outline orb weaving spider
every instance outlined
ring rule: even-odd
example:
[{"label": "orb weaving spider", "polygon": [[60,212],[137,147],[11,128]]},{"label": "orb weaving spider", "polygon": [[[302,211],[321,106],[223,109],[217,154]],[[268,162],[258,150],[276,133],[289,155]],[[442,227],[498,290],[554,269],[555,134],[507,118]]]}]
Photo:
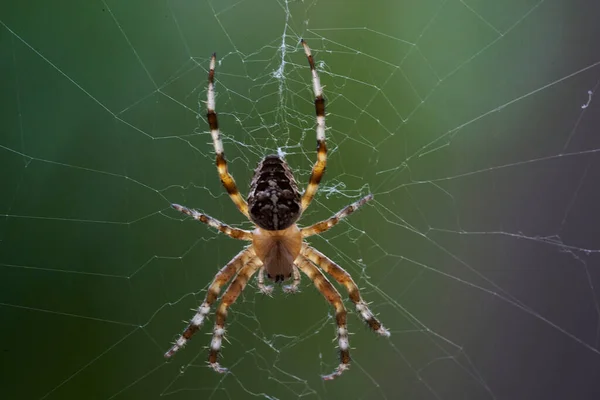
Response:
[{"label": "orb weaving spider", "polygon": [[328,219],[307,227],[300,228],[296,223],[315,195],[326,167],[325,110],[323,92],[311,52],[305,41],[301,40],[311,70],[316,112],[317,162],[314,164],[306,191],[301,195],[291,170],[286,161],[278,155],[268,155],[260,161],[252,179],[247,203],[242,197],[227,167],[215,107],[214,79],[216,55],[212,54],[208,79],[207,104],[207,118],[216,154],[216,164],[222,184],[241,213],[251,220],[256,227],[251,231],[231,227],[207,215],[174,203],[173,208],[236,239],[252,242],[218,272],[208,289],[205,299],[188,325],[173,345],[165,354],[166,359],[172,357],[201,327],[213,304],[217,299],[223,285],[233,279],[221,299],[216,315],[208,362],[215,371],[223,373],[228,370],[219,365],[218,357],[225,331],[225,323],[228,308],[235,302],[252,276],[258,272],[257,283],[260,292],[270,295],[274,286],[265,285],[265,272],[268,279],[279,283],[292,277],[292,284],[284,286],[283,290],[288,293],[296,293],[300,282],[300,271],[309,277],[317,288],[334,308],[340,357],[340,364],[331,374],[321,377],[327,380],[333,379],[348,369],[350,361],[348,332],[346,322],[347,313],[339,293],[322,272],[326,272],[348,291],[350,300],[354,303],[357,312],[372,330],[386,338],[391,334],[375,317],[361,297],[359,290],[349,273],[323,254],[306,243],[304,238],[325,232],[373,198],[371,194],[344,208]]}]

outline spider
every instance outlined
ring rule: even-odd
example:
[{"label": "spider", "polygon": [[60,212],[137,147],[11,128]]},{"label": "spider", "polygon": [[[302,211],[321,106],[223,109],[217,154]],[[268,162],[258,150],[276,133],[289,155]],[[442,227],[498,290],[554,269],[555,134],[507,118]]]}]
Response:
[{"label": "spider", "polygon": [[382,336],[389,337],[390,333],[376,318],[361,297],[359,290],[349,273],[323,254],[306,243],[304,238],[325,232],[373,198],[371,194],[344,208],[328,219],[303,228],[298,227],[296,223],[315,195],[326,167],[325,116],[325,103],[319,78],[310,49],[305,41],[301,40],[311,71],[316,113],[317,160],[313,167],[307,189],[301,194],[291,170],[286,161],[278,155],[268,155],[259,162],[251,182],[247,203],[242,197],[233,178],[228,171],[215,108],[214,78],[216,59],[216,53],[211,56],[208,78],[207,105],[207,118],[216,155],[216,164],[221,181],[235,205],[256,227],[251,231],[231,227],[207,215],[177,204],[172,204],[173,208],[233,238],[252,242],[217,273],[209,287],[205,299],[183,332],[165,354],[168,359],[182,348],[201,327],[224,284],[232,280],[222,297],[218,308],[209,352],[208,363],[216,372],[224,373],[228,370],[220,366],[218,358],[225,331],[225,325],[228,309],[237,299],[252,276],[257,273],[257,286],[262,294],[271,295],[274,286],[265,284],[265,277],[277,283],[292,278],[292,284],[283,286],[284,293],[297,293],[300,282],[300,271],[309,277],[317,288],[335,309],[340,362],[337,368],[330,374],[321,377],[326,380],[334,379],[348,369],[350,361],[348,329],[346,323],[347,313],[339,293],[322,272],[327,273],[346,289],[358,313],[371,329]]}]

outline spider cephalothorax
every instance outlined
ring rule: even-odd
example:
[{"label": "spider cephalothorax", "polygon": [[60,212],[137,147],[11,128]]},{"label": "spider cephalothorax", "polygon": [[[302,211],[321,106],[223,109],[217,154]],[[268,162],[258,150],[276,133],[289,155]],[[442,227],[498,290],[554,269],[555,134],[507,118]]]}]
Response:
[{"label": "spider cephalothorax", "polygon": [[308,245],[303,239],[326,231],[374,197],[369,195],[344,208],[330,218],[301,229],[296,223],[315,195],[326,167],[325,112],[323,93],[310,49],[305,42],[301,41],[311,69],[317,122],[317,161],[314,166],[305,192],[301,195],[291,170],[283,158],[276,155],[269,155],[262,159],[257,168],[251,183],[247,203],[242,197],[233,178],[228,172],[215,107],[214,74],[216,55],[212,55],[209,72],[207,98],[207,117],[215,150],[217,167],[221,181],[237,208],[256,225],[253,232],[231,227],[207,215],[174,203],[173,208],[215,228],[233,238],[252,242],[218,272],[208,289],[206,297],[187,327],[165,355],[169,359],[199,330],[219,295],[222,285],[233,280],[223,295],[216,313],[216,319],[209,354],[209,365],[217,372],[228,371],[219,365],[218,357],[224,335],[228,307],[234,303],[252,276],[258,272],[258,287],[261,292],[270,295],[274,287],[265,285],[264,275],[278,283],[293,277],[293,283],[282,288],[285,292],[296,293],[300,282],[300,271],[309,277],[317,288],[334,307],[340,356],[340,364],[334,372],[322,378],[333,379],[348,368],[350,361],[348,332],[346,324],[346,310],[339,293],[322,272],[327,273],[346,288],[358,314],[374,332],[386,337],[390,334],[375,317],[361,296],[358,288],[349,274],[326,256]]}]

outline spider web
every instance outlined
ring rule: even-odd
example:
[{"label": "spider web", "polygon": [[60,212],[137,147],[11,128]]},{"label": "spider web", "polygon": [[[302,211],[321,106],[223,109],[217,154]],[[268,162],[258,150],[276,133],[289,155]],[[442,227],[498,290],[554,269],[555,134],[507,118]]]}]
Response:
[{"label": "spider web", "polygon": [[[249,1],[171,1],[73,2],[48,7],[47,2],[4,2],[0,7],[1,112],[0,139],[0,298],[3,398],[36,399],[241,398],[496,399],[598,398],[600,362],[599,252],[600,109],[594,97],[600,81],[598,7],[591,2],[567,0],[454,1],[422,0],[388,2]],[[351,311],[349,318],[353,361],[350,371],[331,383],[319,379],[337,365],[332,310],[304,276],[299,295],[260,296],[253,281],[230,311],[222,362],[231,372],[221,376],[206,368],[208,336],[200,333],[168,363],[162,356],[200,302],[212,277],[243,245],[169,209],[173,202],[196,208],[232,225],[249,228],[219,184],[204,108],[208,55],[217,50],[217,105],[229,167],[244,193],[258,160],[275,151],[285,155],[301,184],[306,184],[315,155],[315,117],[308,66],[298,39],[305,38],[313,50],[327,99],[329,162],[324,182],[301,224],[316,222],[372,191],[376,199],[335,228],[309,242],[347,269],[392,335],[388,340],[373,335]],[[201,332],[211,334],[212,317]]]}]

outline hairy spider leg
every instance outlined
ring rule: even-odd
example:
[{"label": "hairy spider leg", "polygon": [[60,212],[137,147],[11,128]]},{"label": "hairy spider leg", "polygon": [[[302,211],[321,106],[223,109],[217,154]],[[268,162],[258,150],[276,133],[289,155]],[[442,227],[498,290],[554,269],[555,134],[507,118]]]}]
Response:
[{"label": "hairy spider leg", "polygon": [[218,362],[218,357],[222,344],[225,333],[225,323],[227,316],[227,309],[233,304],[244,289],[249,280],[258,270],[262,266],[262,262],[258,258],[254,258],[247,263],[238,273],[223,295],[219,306],[216,312],[216,320],[213,331],[213,335],[210,346],[209,358],[208,363],[216,372],[223,373],[227,372],[227,369],[220,366]]},{"label": "hairy spider leg", "polygon": [[362,206],[369,201],[373,199],[373,195],[369,194],[361,199],[347,206],[341,210],[328,219],[316,223],[312,225],[307,227],[301,228],[301,233],[303,238],[311,236],[322,233],[328,230],[339,223],[343,219],[358,210]]},{"label": "hairy spider leg", "polygon": [[326,166],[327,156],[327,152],[325,136],[325,101],[323,95],[323,91],[310,49],[305,41],[302,38],[301,42],[308,60],[310,66],[312,77],[313,89],[315,97],[314,104],[315,104],[317,125],[316,127],[317,149],[317,160],[313,167],[308,185],[302,197],[301,204],[302,211],[304,211],[309,205],[316,193],[320,182],[323,176]]},{"label": "hairy spider leg", "polygon": [[238,189],[234,179],[228,171],[222,140],[218,125],[217,115],[215,111],[216,104],[215,99],[214,77],[216,61],[216,53],[213,54],[210,61],[210,68],[208,78],[207,105],[207,119],[211,134],[216,155],[216,164],[221,182],[236,206],[247,218],[248,216],[248,205],[241,195]]},{"label": "hairy spider leg", "polygon": [[232,238],[241,240],[252,241],[252,232],[245,230],[232,227],[206,214],[201,213],[197,211],[178,204],[172,204],[171,207],[195,219],[216,229]]},{"label": "hairy spider leg", "polygon": [[216,301],[220,292],[222,286],[226,283],[245,265],[257,257],[251,246],[242,251],[217,273],[213,281],[209,287],[205,299],[188,325],[173,345],[165,354],[165,358],[170,358],[189,341],[192,337],[201,327],[207,315],[209,314],[211,305]]},{"label": "hairy spider leg", "polygon": [[357,312],[361,317],[373,331],[385,337],[390,337],[390,332],[377,319],[371,311],[365,301],[361,298],[360,291],[349,273],[326,256],[317,250],[305,244],[301,250],[301,254],[317,265],[347,289],[350,299],[355,305]]},{"label": "hairy spider leg", "polygon": [[347,313],[342,300],[340,294],[319,269],[312,264],[306,257],[300,256],[296,261],[299,269],[312,280],[318,291],[322,293],[327,300],[335,309],[335,315],[337,327],[337,335],[340,357],[340,363],[336,369],[330,374],[321,377],[325,380],[331,380],[341,375],[344,371],[348,369],[350,361],[348,329],[347,330],[346,319]]}]

